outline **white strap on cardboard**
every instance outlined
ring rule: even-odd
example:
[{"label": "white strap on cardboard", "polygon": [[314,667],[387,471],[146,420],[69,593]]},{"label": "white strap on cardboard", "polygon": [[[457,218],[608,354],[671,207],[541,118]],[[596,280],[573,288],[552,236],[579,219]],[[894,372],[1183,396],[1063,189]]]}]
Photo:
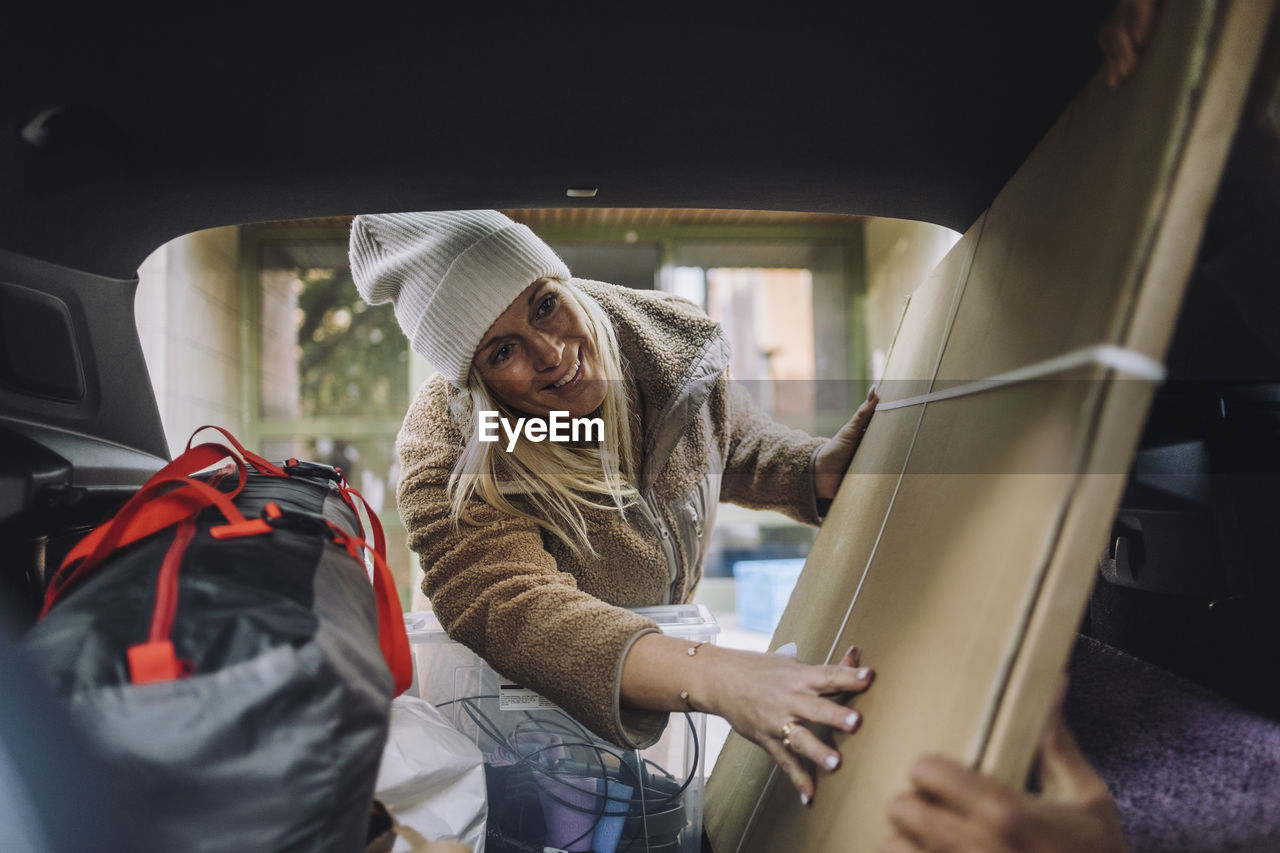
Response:
[{"label": "white strap on cardboard", "polygon": [[1166,375],[1165,367],[1155,359],[1134,350],[1110,344],[1102,344],[1088,347],[991,377],[925,394],[878,404],[877,412],[934,402],[983,392],[1064,373],[1084,366],[1095,365],[1110,368],[1137,378],[1158,382],[1163,381]]},{"label": "white strap on cardboard", "polygon": [[[1106,367],[1139,379],[1162,383],[1168,373],[1163,364],[1140,352],[1111,344],[1098,344],[988,378],[926,394],[878,404],[877,411],[902,408],[979,393],[1019,383],[1052,376],[1090,365]],[[918,420],[899,478],[862,575],[831,648],[826,657],[826,663],[831,664],[840,637],[844,634],[881,540],[905,473],[921,424]],[[763,803],[773,786],[779,768],[774,764],[749,817],[735,853],[741,853]]]}]

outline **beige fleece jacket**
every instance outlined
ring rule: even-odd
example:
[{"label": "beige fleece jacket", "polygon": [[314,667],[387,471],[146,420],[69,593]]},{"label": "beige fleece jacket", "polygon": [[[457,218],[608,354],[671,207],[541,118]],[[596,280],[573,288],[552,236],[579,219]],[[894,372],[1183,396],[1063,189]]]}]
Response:
[{"label": "beige fleece jacket", "polygon": [[635,385],[642,440],[641,493],[657,514],[657,525],[638,509],[622,515],[602,511],[587,518],[598,557],[581,559],[533,523],[478,504],[472,511],[480,525],[455,525],[446,495],[447,481],[464,445],[465,407],[458,405],[460,393],[441,376],[432,377],[418,392],[396,441],[401,467],[398,507],[425,573],[423,588],[448,636],[474,650],[499,673],[546,696],[602,738],[628,748],[645,748],[659,737],[668,715],[619,707],[622,661],[636,638],[658,630],[655,623],[623,608],[687,602],[698,582],[717,502],[723,500],[755,508],[776,509],[809,524],[819,523],[812,485],[812,458],[824,440],[772,422],[727,375],[729,346],[719,326],[692,303],[671,295],[576,279],[572,283],[600,303],[612,322]]}]

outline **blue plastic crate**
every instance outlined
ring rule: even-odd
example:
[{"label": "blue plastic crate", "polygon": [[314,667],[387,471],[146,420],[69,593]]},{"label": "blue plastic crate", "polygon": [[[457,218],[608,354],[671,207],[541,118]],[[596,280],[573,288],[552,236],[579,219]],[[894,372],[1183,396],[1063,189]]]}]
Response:
[{"label": "blue plastic crate", "polygon": [[776,628],[805,563],[803,558],[790,559],[737,561],[733,565],[733,573],[735,580],[735,599],[738,624],[743,629],[772,635]]}]

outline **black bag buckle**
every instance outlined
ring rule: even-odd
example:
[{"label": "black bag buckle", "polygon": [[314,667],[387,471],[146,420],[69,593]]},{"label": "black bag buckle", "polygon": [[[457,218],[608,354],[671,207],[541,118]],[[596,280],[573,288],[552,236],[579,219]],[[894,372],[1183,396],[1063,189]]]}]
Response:
[{"label": "black bag buckle", "polygon": [[290,458],[284,462],[282,467],[291,476],[299,476],[323,479],[331,481],[340,485],[345,482],[345,478],[340,469],[320,463]]},{"label": "black bag buckle", "polygon": [[321,515],[294,509],[286,511],[274,502],[268,502],[262,510],[261,517],[274,529],[284,529],[322,533],[329,537],[333,535],[329,521]]}]

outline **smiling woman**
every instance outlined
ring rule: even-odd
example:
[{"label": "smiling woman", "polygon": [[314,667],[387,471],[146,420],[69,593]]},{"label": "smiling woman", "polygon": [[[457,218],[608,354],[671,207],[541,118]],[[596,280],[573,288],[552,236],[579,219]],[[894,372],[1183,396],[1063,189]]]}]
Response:
[{"label": "smiling woman", "polygon": [[[352,224],[351,265],[359,292],[371,303],[393,300],[397,317],[415,347],[455,387],[469,392],[456,402],[467,407],[461,450],[446,486],[453,518],[462,523],[477,524],[476,501],[535,524],[579,554],[593,554],[587,516],[591,511],[620,512],[636,499],[631,404],[613,326],[596,301],[583,293],[558,255],[528,229],[493,211],[359,216]],[[546,417],[555,409],[580,417],[598,411],[608,434],[593,445],[572,447],[515,440],[504,454],[477,429],[478,413],[494,411],[511,423],[531,416]],[[493,304],[508,306],[496,316]]]},{"label": "smiling woman", "polygon": [[[690,644],[662,634],[655,623],[628,608],[687,602],[700,579],[718,501],[780,511],[810,525],[820,522],[819,501],[833,496],[875,406],[874,393],[832,440],[780,426],[758,409],[744,389],[727,381],[731,347],[721,327],[694,304],[674,295],[573,278],[561,258],[527,228],[492,210],[358,216],[351,225],[351,267],[357,288],[370,303],[390,302],[413,347],[439,371],[418,393],[398,438],[400,510],[425,572],[424,589],[449,636],[473,649],[500,673],[552,700],[596,733],[626,748],[646,748],[658,739],[670,711],[700,710],[720,715],[785,767],[804,802],[815,795],[808,760],[832,772],[840,766],[840,754],[801,722],[854,732],[862,718],[836,699],[868,688],[874,673],[859,667],[856,649],[835,666],[805,666],[789,657]],[[513,440],[510,454],[481,437],[494,412],[516,424],[563,416],[599,418],[603,427],[599,440],[571,442]]]}]

